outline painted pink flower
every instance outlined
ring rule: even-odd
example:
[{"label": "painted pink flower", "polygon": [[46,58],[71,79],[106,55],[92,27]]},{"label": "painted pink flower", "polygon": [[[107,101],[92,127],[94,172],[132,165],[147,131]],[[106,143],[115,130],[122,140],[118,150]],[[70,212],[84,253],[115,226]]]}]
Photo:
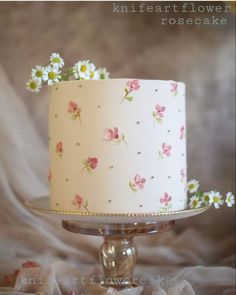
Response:
[{"label": "painted pink flower", "polygon": [[137,80],[130,80],[127,82],[124,92],[125,90],[125,94],[121,103],[126,99],[127,101],[131,102],[133,100],[133,96],[129,94],[131,94],[131,92],[136,91],[140,88],[139,80],[135,79]]},{"label": "painted pink flower", "polygon": [[162,155],[165,155],[169,157],[171,154],[171,152],[170,152],[172,148],[172,146],[170,145],[165,144],[167,143],[163,143],[162,146],[162,153],[161,151]]},{"label": "painted pink flower", "polygon": [[168,206],[170,201],[171,201],[172,197],[167,193],[165,193],[164,196],[161,197],[160,200],[161,203],[165,205],[164,206],[168,207],[166,206]]},{"label": "painted pink flower", "polygon": [[180,129],[180,139],[183,139],[185,135],[185,128],[183,125]]},{"label": "painted pink flower", "polygon": [[182,168],[180,172],[180,173],[182,177],[183,178],[187,177],[186,176],[185,168]]},{"label": "painted pink flower", "polygon": [[123,142],[127,144],[127,142],[126,142],[124,134],[121,134],[120,136],[119,129],[117,127],[113,127],[113,129],[109,128],[110,129],[105,129],[105,133],[104,138],[106,141],[113,141],[115,143],[119,143],[123,141]]},{"label": "painted pink flower", "polygon": [[67,111],[72,114],[72,119],[74,120],[78,118],[81,120],[81,117],[80,116],[81,110],[76,102],[72,101],[70,101],[68,105]]},{"label": "painted pink flower", "polygon": [[98,164],[98,159],[95,157],[88,157],[87,159],[83,161],[83,166],[84,166],[81,171],[83,171],[85,168],[90,174],[92,171],[92,170],[96,169]]},{"label": "painted pink flower", "polygon": [[114,129],[105,129],[105,134],[104,139],[110,141],[114,140],[119,139],[119,129],[116,127],[112,128]]},{"label": "painted pink flower", "polygon": [[21,267],[26,268],[31,268],[40,267],[40,264],[38,262],[34,261],[27,261],[21,265],[23,266]]},{"label": "painted pink flower", "polygon": [[56,153],[60,156],[62,156],[63,152],[63,146],[62,142],[58,142],[56,145]]},{"label": "painted pink flower", "polygon": [[136,191],[139,189],[143,189],[146,182],[146,180],[143,176],[142,178],[139,174],[136,174],[132,182],[131,180],[129,183],[129,186],[131,190]]},{"label": "painted pink flower", "polygon": [[152,114],[155,119],[160,122],[164,116],[164,114],[166,107],[164,106],[162,106],[158,104],[155,106],[155,110],[153,112],[153,114]]},{"label": "painted pink flower", "polygon": [[79,209],[84,208],[89,214],[89,211],[87,207],[88,207],[88,203],[87,199],[86,202],[83,197],[82,197],[78,194],[77,193],[74,197],[73,202],[72,200],[72,204],[76,206],[78,210]]},{"label": "painted pink flower", "polygon": [[84,199],[78,194],[76,194],[72,203],[73,205],[77,206],[78,210],[79,209],[81,208],[84,201]]},{"label": "painted pink flower", "polygon": [[178,94],[178,86],[177,82],[171,82],[171,92],[175,93],[173,94],[176,95]]},{"label": "painted pink flower", "polygon": [[129,86],[129,91],[134,91],[139,89],[140,88],[139,81],[140,80],[129,80],[127,83],[128,88]]}]

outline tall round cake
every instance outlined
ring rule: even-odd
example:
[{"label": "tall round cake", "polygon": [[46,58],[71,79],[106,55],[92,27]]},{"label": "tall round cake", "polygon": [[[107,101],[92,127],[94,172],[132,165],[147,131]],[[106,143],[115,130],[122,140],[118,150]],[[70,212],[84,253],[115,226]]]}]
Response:
[{"label": "tall round cake", "polygon": [[180,82],[156,80],[116,79],[90,80],[65,81],[51,87],[49,107],[49,130],[50,164],[49,174],[51,207],[54,209],[95,213],[144,213],[183,210],[186,206],[186,147],[185,124],[185,85]]}]

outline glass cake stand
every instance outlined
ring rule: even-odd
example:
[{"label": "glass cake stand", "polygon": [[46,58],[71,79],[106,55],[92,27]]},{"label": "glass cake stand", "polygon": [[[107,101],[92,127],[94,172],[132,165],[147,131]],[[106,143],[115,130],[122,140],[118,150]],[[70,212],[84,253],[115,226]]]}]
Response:
[{"label": "glass cake stand", "polygon": [[38,215],[47,216],[52,216],[60,220],[64,229],[70,232],[81,234],[96,236],[102,236],[104,241],[100,248],[99,255],[105,277],[98,283],[105,287],[112,287],[117,289],[128,288],[137,286],[133,279],[133,273],[137,258],[137,249],[132,237],[160,233],[170,230],[174,225],[176,220],[194,216],[204,212],[210,208],[210,206],[203,207],[196,209],[187,209],[179,211],[166,212],[114,214],[91,213],[54,210],[50,208],[49,197],[41,197],[25,202],[26,207],[32,212]]}]

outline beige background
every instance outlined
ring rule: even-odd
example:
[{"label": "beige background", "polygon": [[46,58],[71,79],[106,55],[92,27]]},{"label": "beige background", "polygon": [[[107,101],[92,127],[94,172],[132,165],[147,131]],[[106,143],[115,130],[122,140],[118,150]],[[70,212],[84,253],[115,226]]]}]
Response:
[{"label": "beige background", "polygon": [[[161,14],[112,14],[112,3],[89,2],[33,2],[26,3],[14,2],[0,2],[0,63],[7,74],[12,86],[21,97],[27,108],[27,112],[33,120],[34,127],[39,130],[44,143],[47,144],[47,116],[46,111],[47,105],[46,90],[37,96],[26,91],[24,85],[30,73],[31,67],[36,64],[41,64],[46,61],[51,52],[60,52],[69,66],[79,59],[90,59],[98,66],[106,66],[110,71],[113,77],[135,77],[149,79],[170,79],[183,81],[187,84],[188,154],[189,178],[198,178],[204,190],[215,188],[223,193],[229,190],[234,191],[235,181],[235,169],[234,165],[235,149],[234,143],[235,139],[234,86],[235,82],[234,67],[235,59],[233,14],[226,16],[231,20],[228,26],[160,26],[160,20]],[[177,231],[192,225],[199,229],[202,223],[206,226],[201,228],[201,232],[211,229],[211,233],[219,236],[227,234],[232,235],[234,228],[234,209],[228,209],[208,212],[202,216],[179,222],[176,228]],[[41,156],[39,152],[33,156],[38,162]],[[233,253],[233,244],[231,244],[228,254]],[[0,113],[9,111],[1,108]],[[1,141],[1,146],[9,143]],[[38,195],[36,190],[33,195]]]}]

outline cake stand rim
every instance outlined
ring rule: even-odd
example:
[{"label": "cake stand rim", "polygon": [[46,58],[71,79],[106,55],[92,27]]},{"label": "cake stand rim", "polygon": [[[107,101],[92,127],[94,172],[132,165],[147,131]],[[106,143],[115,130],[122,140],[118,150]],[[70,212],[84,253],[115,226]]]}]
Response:
[{"label": "cake stand rim", "polygon": [[[137,217],[138,218],[143,218],[147,217],[148,218],[153,217],[151,218],[160,217],[170,217],[169,221],[170,220],[180,219],[197,215],[206,211],[210,209],[212,205],[203,206],[205,207],[196,208],[190,209],[192,208],[187,208],[182,210],[174,211],[161,212],[139,213],[141,212],[134,213],[136,212],[128,213],[109,213],[89,212],[91,213],[85,212],[81,212],[62,210],[51,209],[49,205],[49,196],[41,196],[27,201],[25,201],[24,204],[28,209],[34,213],[38,214],[54,216],[63,217],[62,219],[67,219],[70,217],[95,217],[120,218],[124,217],[133,218]],[[45,203],[44,207],[38,207],[34,204],[40,200]],[[46,209],[45,207],[46,204]]]}]

